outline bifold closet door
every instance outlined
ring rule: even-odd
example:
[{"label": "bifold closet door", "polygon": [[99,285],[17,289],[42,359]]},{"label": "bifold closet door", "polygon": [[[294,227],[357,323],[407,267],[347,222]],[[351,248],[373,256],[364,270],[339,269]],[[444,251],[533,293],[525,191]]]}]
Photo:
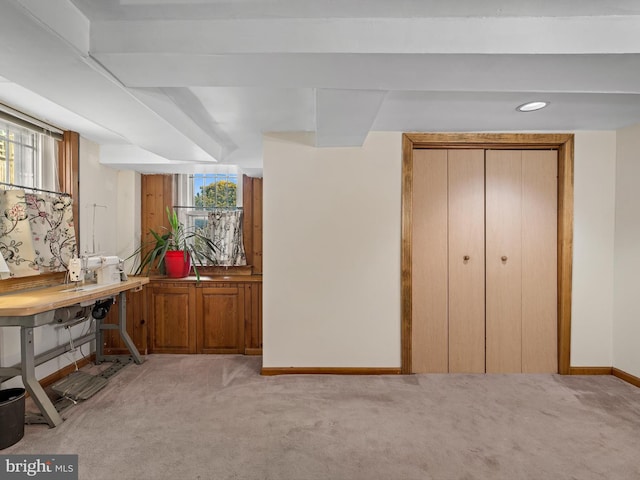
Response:
[{"label": "bifold closet door", "polygon": [[439,373],[454,372],[477,373],[485,371],[484,267],[484,151],[467,149],[455,150],[434,150],[426,149],[413,152],[413,192],[412,203],[413,219],[412,242],[412,370],[416,373]]},{"label": "bifold closet door", "polygon": [[522,239],[522,373],[558,373],[557,269],[557,186],[558,164],[557,151],[543,150],[522,151],[522,176],[523,180],[522,211],[523,224]]},{"label": "bifold closet door", "polygon": [[487,150],[486,158],[486,372],[491,373],[525,372],[530,373],[557,372],[557,152],[542,150],[517,151],[501,150]]},{"label": "bifold closet door", "polygon": [[448,149],[448,214],[449,280],[448,284],[449,298],[448,308],[449,314],[449,373],[485,373],[485,270],[484,173],[484,150],[466,149]]},{"label": "bifold closet door", "polygon": [[498,150],[488,150],[486,154],[486,327],[486,373],[521,373],[522,355],[522,215],[522,151]]},{"label": "bifold closet door", "polygon": [[416,149],[413,153],[413,186],[412,209],[413,213],[412,244],[412,369],[414,373],[448,373],[448,259],[447,150]]}]

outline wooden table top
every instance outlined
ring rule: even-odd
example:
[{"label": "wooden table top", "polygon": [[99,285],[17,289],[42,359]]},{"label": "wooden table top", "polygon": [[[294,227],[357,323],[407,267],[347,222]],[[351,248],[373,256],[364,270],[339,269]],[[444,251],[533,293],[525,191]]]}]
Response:
[{"label": "wooden table top", "polygon": [[85,284],[76,289],[75,283],[63,284],[0,295],[0,317],[19,316],[28,316],[81,303],[95,301],[113,296],[123,291],[134,289],[141,287],[149,282],[149,277],[129,277],[128,280],[114,284],[108,285]]}]

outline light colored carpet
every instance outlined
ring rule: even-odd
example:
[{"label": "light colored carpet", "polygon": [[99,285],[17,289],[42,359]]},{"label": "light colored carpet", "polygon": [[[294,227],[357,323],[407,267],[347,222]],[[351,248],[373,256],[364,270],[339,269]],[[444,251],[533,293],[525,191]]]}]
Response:
[{"label": "light colored carpet", "polygon": [[465,375],[361,376],[259,376],[261,357],[150,355],[142,366],[129,366],[110,380],[110,384],[93,398],[69,411],[65,422],[55,429],[27,425],[24,439],[1,453],[79,453],[80,478],[88,480],[221,479],[322,480],[535,479],[640,479],[640,390],[611,376],[569,377],[553,375]]}]

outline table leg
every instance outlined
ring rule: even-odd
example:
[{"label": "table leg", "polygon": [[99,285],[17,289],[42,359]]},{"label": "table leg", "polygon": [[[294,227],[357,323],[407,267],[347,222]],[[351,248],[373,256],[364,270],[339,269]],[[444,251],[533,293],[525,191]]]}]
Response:
[{"label": "table leg", "polygon": [[50,427],[55,427],[64,421],[36,378],[35,371],[33,328],[29,327],[21,327],[21,370],[23,382],[26,389],[40,410]]},{"label": "table leg", "polygon": [[119,293],[118,312],[119,321],[118,325],[119,333],[121,337],[132,356],[136,364],[142,364],[143,360],[139,352],[126,330],[126,291],[124,291]]}]

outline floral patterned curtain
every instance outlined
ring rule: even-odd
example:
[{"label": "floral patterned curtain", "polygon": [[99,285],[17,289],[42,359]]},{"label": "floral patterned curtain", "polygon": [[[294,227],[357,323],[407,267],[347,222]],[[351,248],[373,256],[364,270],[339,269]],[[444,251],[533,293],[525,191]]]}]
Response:
[{"label": "floral patterned curtain", "polygon": [[76,252],[76,240],[73,220],[72,203],[71,197],[67,195],[45,194],[32,194],[26,193],[27,210],[32,234],[33,244],[37,254],[37,260],[42,272],[53,272],[66,270],[69,262]]},{"label": "floral patterned curtain", "polygon": [[0,194],[0,251],[8,267],[12,277],[21,277],[56,271],[64,271],[70,259],[76,251],[76,241],[73,220],[71,197],[64,195],[27,193],[23,190],[2,190]]},{"label": "floral patterned curtain", "polygon": [[24,190],[3,190],[0,197],[0,250],[9,268],[12,277],[22,277],[40,274],[36,256],[36,252],[33,244],[26,199],[26,194]]},{"label": "floral patterned curtain", "polygon": [[210,232],[210,237],[214,244],[218,247],[214,255],[217,265],[228,266],[235,266],[246,265],[246,259],[243,242],[242,229],[242,210],[215,209],[208,214],[208,221]]}]

